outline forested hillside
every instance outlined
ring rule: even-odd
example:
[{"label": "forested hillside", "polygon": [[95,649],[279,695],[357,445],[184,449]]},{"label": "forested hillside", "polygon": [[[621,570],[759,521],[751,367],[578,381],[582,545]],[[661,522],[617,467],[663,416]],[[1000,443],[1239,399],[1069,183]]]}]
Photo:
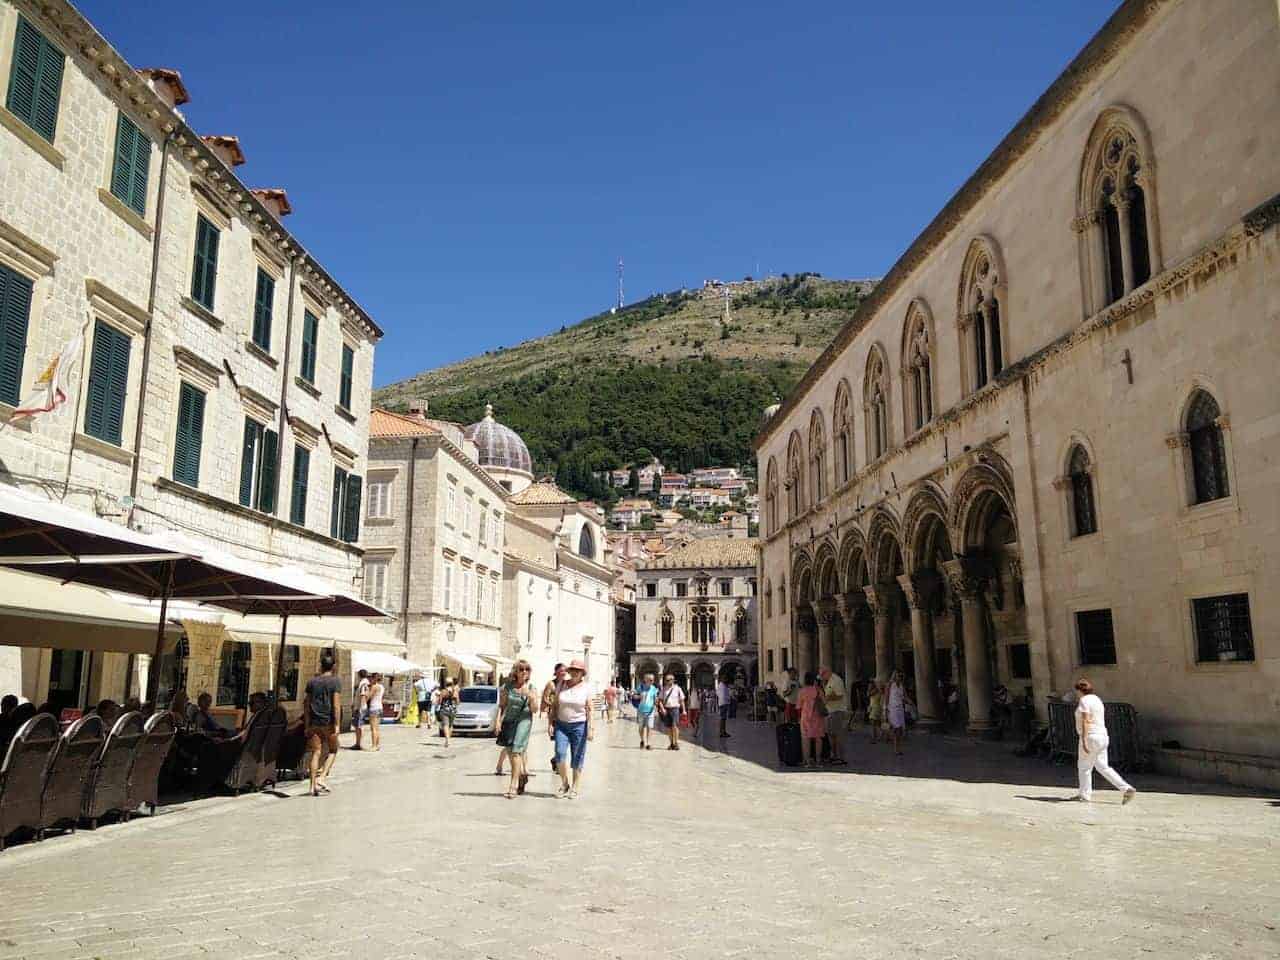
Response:
[{"label": "forested hillside", "polygon": [[376,391],[375,402],[396,410],[425,399],[433,416],[469,424],[481,418],[486,403],[494,404],[496,417],[523,436],[539,470],[556,476],[561,485],[582,495],[604,498],[610,493],[595,480],[593,473],[632,462],[639,453],[652,452],[675,470],[718,464],[753,467],[750,444],[764,408],[789,390],[853,312],[871,286],[867,281],[827,281],[810,274],[732,286],[727,321],[723,291],[682,291],[656,296],[618,311],[599,314],[554,334],[428,372]]}]

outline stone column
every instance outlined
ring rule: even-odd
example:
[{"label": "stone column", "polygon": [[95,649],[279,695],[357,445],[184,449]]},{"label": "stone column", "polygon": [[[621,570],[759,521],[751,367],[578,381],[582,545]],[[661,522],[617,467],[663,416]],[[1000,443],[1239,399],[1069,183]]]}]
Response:
[{"label": "stone column", "polygon": [[818,669],[826,668],[833,669],[833,637],[836,621],[835,601],[831,598],[825,598],[815,603],[815,613],[817,624],[818,654]]},{"label": "stone column", "polygon": [[993,341],[999,330],[993,330],[993,326],[996,322],[992,312],[990,301],[984,300],[980,307],[983,318],[982,328],[985,341],[984,345],[986,362],[987,381],[989,382],[995,379],[997,371],[995,371]]},{"label": "stone column", "polygon": [[910,606],[916,696],[921,728],[935,728],[941,725],[944,715],[938,690],[932,609],[939,585],[937,573],[923,571],[912,575],[902,575],[898,579]]},{"label": "stone column", "polygon": [[984,624],[982,594],[989,572],[980,564],[971,559],[957,559],[943,563],[944,571],[951,589],[960,600],[965,660],[966,686],[969,712],[967,729],[972,733],[983,733],[991,729],[992,681]]},{"label": "stone column", "polygon": [[867,602],[874,616],[875,630],[876,677],[878,683],[886,683],[893,671],[895,662],[892,631],[892,609],[894,597],[892,593],[891,584],[883,583],[863,587]]},{"label": "stone column", "polygon": [[865,598],[859,594],[842,594],[835,597],[836,607],[843,630],[843,678],[847,685],[853,683],[859,676],[860,668],[859,640],[857,630],[857,617],[860,608],[865,605]]},{"label": "stone column", "polygon": [[814,623],[812,617],[812,609],[808,605],[796,608],[796,657],[794,665],[798,672],[802,683],[805,674],[813,669],[813,659],[812,654]]}]

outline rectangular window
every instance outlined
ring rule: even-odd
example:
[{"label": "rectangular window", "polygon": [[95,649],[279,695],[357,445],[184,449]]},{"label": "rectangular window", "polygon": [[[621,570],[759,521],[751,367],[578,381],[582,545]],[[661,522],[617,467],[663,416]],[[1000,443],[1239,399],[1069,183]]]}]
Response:
[{"label": "rectangular window", "polygon": [[363,598],[366,602],[385,610],[386,600],[386,583],[389,561],[382,559],[366,559],[364,567]]},{"label": "rectangular window", "polygon": [[789,669],[789,651],[785,646],[781,650],[781,667],[784,672]]},{"label": "rectangular window", "polygon": [[503,545],[502,527],[503,519],[500,513],[494,512],[494,545],[495,549],[501,550]]},{"label": "rectangular window", "polygon": [[370,519],[389,519],[392,515],[391,501],[392,481],[389,479],[375,480],[370,479],[369,484],[369,501],[366,515]]},{"label": "rectangular window", "polygon": [[240,504],[267,513],[274,513],[276,500],[278,437],[276,432],[251,419],[246,417],[243,437],[239,500]]},{"label": "rectangular window", "polygon": [[138,127],[121,112],[118,116],[118,120],[110,187],[111,193],[123,203],[141,216],[145,216],[151,143]]},{"label": "rectangular window", "polygon": [[309,476],[310,451],[306,448],[295,444],[291,490],[290,521],[295,524],[305,527]]},{"label": "rectangular window", "polygon": [[33,289],[32,280],[0,264],[0,401],[13,405],[19,404]]},{"label": "rectangular window", "polygon": [[198,214],[194,257],[192,275],[191,298],[210,311],[214,311],[216,277],[220,231],[203,214]]},{"label": "rectangular window", "polygon": [[355,474],[350,474],[342,468],[335,465],[331,509],[331,537],[353,543],[358,541],[363,479]]},{"label": "rectangular window", "polygon": [[1017,643],[1008,645],[1008,654],[1010,678],[1031,678],[1030,645],[1025,643]]},{"label": "rectangular window", "polygon": [[14,45],[12,67],[7,99],[7,108],[48,142],[53,143],[56,129],[65,56],[23,17],[19,15]]},{"label": "rectangular window", "polygon": [[719,584],[720,596],[727,597],[731,595],[732,585],[732,581],[728,579],[720,579]]},{"label": "rectangular window", "polygon": [[1233,594],[1192,600],[1198,662],[1241,661],[1253,661],[1255,657],[1248,594]]},{"label": "rectangular window", "polygon": [[173,479],[192,487],[198,487],[202,441],[203,418],[206,397],[205,393],[183,381],[180,387],[178,418],[175,440]]},{"label": "rectangular window", "polygon": [[481,545],[487,544],[487,528],[488,514],[486,505],[482,503],[480,506],[479,519],[478,540]]},{"label": "rectangular window", "polygon": [[654,582],[648,582],[645,584],[646,598],[655,598],[657,595],[657,584]]},{"label": "rectangular window", "polygon": [[85,433],[117,446],[121,444],[131,345],[131,337],[98,319],[95,323],[91,361],[86,393]]},{"label": "rectangular window", "polygon": [[1116,653],[1111,609],[1078,611],[1075,616],[1080,649],[1080,657],[1082,665],[1107,665],[1116,663]]},{"label": "rectangular window", "polygon": [[344,343],[342,347],[341,368],[339,391],[339,404],[344,410],[351,410],[354,358],[354,352],[350,346]]},{"label": "rectangular window", "polygon": [[476,578],[475,611],[475,619],[482,622],[484,618],[485,596],[485,591],[486,583],[484,575],[477,573]]},{"label": "rectangular window", "polygon": [[446,491],[445,512],[444,522],[451,526],[455,525],[457,492],[455,483],[452,480],[447,483]]},{"label": "rectangular window", "polygon": [[468,492],[464,494],[463,501],[462,530],[464,534],[469,536],[471,532],[471,528],[473,512],[473,498],[472,493]]},{"label": "rectangular window", "polygon": [[308,310],[304,310],[304,317],[300,363],[300,376],[308,383],[314,385],[315,381],[316,361],[318,345],[318,332],[319,322],[317,317]]},{"label": "rectangular window", "polygon": [[446,561],[443,566],[442,589],[442,606],[445,611],[451,613],[453,608],[452,598],[453,592],[453,577],[454,571],[452,562]]},{"label": "rectangular window", "polygon": [[678,598],[682,598],[687,596],[687,583],[684,581],[674,581],[675,595]]},{"label": "rectangular window", "polygon": [[275,279],[266,271],[259,266],[257,274],[252,333],[252,342],[265,351],[270,352],[271,344]]}]

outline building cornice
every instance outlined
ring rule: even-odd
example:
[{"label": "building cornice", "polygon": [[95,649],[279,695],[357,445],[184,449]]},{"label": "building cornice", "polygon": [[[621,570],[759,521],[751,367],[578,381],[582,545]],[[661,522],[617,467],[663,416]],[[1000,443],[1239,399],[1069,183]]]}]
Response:
[{"label": "building cornice", "polygon": [[796,410],[802,398],[922,264],[949,238],[974,208],[1030,150],[1038,140],[1160,10],[1176,0],[1127,0],[1093,37],[918,236],[861,304],[784,400],[778,411],[762,427],[753,442],[753,449],[760,450]]},{"label": "building cornice", "polygon": [[[439,448],[450,454],[478,480],[505,502],[510,496],[509,492],[490,476],[486,470],[473,460],[442,433],[430,434],[385,436],[369,437],[371,449],[374,445],[411,444],[413,440],[418,440],[422,448]],[[503,515],[511,519],[515,514],[509,510]]]},{"label": "building cornice", "polygon": [[[177,110],[169,106],[76,8],[64,0],[14,0],[24,14],[45,28],[52,27],[65,42],[58,45],[94,67],[103,85],[115,91],[116,100],[165,140],[170,139],[204,187],[229,206],[286,260],[296,258],[300,272],[311,283],[323,289],[345,318],[356,322],[372,342],[382,338],[383,330],[284,226],[274,213],[234,174]],[[94,70],[86,69],[92,77]]]}]

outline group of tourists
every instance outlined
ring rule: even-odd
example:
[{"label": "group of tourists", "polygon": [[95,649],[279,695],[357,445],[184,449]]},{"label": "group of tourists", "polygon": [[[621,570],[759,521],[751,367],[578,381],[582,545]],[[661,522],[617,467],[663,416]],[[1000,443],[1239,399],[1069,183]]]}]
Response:
[{"label": "group of tourists", "polygon": [[414,678],[412,686],[417,709],[415,728],[420,729],[425,725],[430,732],[433,719],[446,748],[450,746],[453,733],[453,724],[458,711],[461,686],[455,677],[446,677],[442,683],[437,684],[433,677],[419,673]]},{"label": "group of tourists", "polygon": [[683,724],[698,730],[704,704],[715,704],[719,717],[719,737],[730,738],[727,725],[735,700],[735,690],[723,676],[717,683],[714,692],[707,690],[701,691],[694,685],[687,694],[671,672],[664,674],[661,685],[656,684],[654,673],[646,673],[629,698],[635,709],[641,749],[652,750],[652,733],[660,721],[668,738],[667,750],[676,751],[680,750],[680,729]]}]

